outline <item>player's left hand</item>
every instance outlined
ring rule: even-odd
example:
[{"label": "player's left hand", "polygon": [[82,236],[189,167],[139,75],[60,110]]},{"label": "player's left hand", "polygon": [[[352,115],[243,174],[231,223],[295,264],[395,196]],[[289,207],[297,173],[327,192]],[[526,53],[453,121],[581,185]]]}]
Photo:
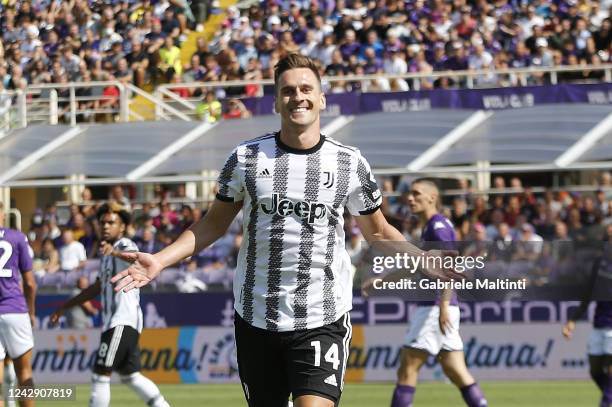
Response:
[{"label": "player's left hand", "polygon": [[105,241],[101,241],[99,249],[100,253],[102,256],[109,255],[113,254],[113,246],[107,242]]},{"label": "player's left hand", "polygon": [[[427,277],[431,279],[436,279],[441,281],[460,280],[464,280],[467,278],[465,274],[455,271],[454,268],[444,268],[444,258],[449,257],[457,257],[458,252],[450,250],[430,250],[425,253],[425,263],[426,267],[421,268],[422,273]],[[440,256],[443,261],[440,261]]]},{"label": "player's left hand", "polygon": [[573,332],[575,328],[575,322],[569,319],[563,327],[562,332],[563,336],[567,339],[571,339]]},{"label": "player's left hand", "polygon": [[444,336],[445,334],[451,330],[452,326],[451,324],[449,311],[448,307],[440,306],[439,308],[440,310],[439,317],[438,321],[440,330]]}]

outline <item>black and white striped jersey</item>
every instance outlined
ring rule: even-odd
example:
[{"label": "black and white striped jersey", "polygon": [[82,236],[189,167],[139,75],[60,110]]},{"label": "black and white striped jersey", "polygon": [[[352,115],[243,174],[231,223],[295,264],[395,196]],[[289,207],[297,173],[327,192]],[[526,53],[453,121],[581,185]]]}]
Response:
[{"label": "black and white striped jersey", "polygon": [[[114,285],[109,281],[114,275],[130,266],[130,263],[124,261],[114,256],[108,255],[102,257],[99,276],[101,287],[102,321],[102,331],[106,331],[120,325],[127,325],[141,332],[143,327],[143,317],[140,305],[140,297],[138,288],[125,292],[122,291],[114,292]],[[113,249],[117,251],[138,251],[136,244],[131,240],[127,238],[122,238],[113,243]]]},{"label": "black and white striped jersey", "polygon": [[334,322],[352,308],[352,284],[350,259],[345,249],[344,223],[343,214],[346,206],[352,215],[371,214],[379,208],[382,198],[369,166],[358,150],[323,136],[317,145],[307,150],[297,150],[283,144],[277,132],[243,143],[232,152],[220,174],[217,198],[223,201],[234,202],[243,201],[243,239],[234,280],[235,308],[239,315],[251,325],[273,331],[290,331],[316,328]]}]

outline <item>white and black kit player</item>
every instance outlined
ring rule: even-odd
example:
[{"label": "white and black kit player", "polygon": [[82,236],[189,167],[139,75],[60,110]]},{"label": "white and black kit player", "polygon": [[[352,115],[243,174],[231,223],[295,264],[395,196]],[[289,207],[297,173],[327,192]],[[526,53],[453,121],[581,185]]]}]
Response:
[{"label": "white and black kit player", "polygon": [[[173,243],[157,253],[127,253],[121,257],[134,263],[114,277],[115,290],[128,290],[146,285],[160,274],[164,268],[200,251],[222,237],[239,211],[243,210],[243,237],[234,278],[235,335],[240,378],[249,407],[287,407],[289,394],[300,407],[330,407],[338,404],[342,390],[351,336],[352,278],[350,258],[345,248],[344,211],[349,209],[367,241],[406,241],[401,233],[388,224],[380,209],[382,197],[367,163],[358,150],[320,134],[320,113],[326,106],[318,69],[312,60],[300,54],[288,54],[275,65],[275,108],[281,117],[281,130],[244,143],[233,150],[220,173],[217,197],[203,218],[178,237]],[[405,253],[422,255],[423,251],[407,243]],[[447,272],[434,270],[433,275]]]},{"label": "white and black kit player", "polygon": [[[338,403],[342,390],[351,335],[350,310],[352,306],[350,259],[344,247],[344,213],[345,207],[354,215],[365,215],[377,210],[381,203],[381,196],[366,161],[357,150],[322,135],[318,144],[307,150],[294,149],[284,144],[276,132],[245,143],[234,150],[220,174],[217,199],[230,202],[243,201],[244,227],[244,242],[239,253],[234,287],[236,340],[239,370],[244,391],[250,406],[286,406],[288,396],[317,395]],[[261,375],[262,366],[266,366],[268,374]]]},{"label": "white and black kit player", "polygon": [[91,397],[89,407],[106,407],[111,403],[110,380],[113,371],[120,375],[121,382],[128,385],[148,405],[154,407],[165,407],[169,406],[156,385],[140,373],[140,353],[138,343],[143,326],[143,318],[140,302],[139,290],[124,291],[115,292],[109,280],[119,271],[130,265],[113,254],[117,252],[137,251],[137,246],[133,241],[124,236],[125,230],[130,221],[130,214],[124,210],[113,208],[105,204],[97,211],[104,243],[99,275],[96,282],[68,301],[52,315],[52,322],[57,322],[62,313],[67,309],[92,299],[101,293],[102,335],[93,368]]}]

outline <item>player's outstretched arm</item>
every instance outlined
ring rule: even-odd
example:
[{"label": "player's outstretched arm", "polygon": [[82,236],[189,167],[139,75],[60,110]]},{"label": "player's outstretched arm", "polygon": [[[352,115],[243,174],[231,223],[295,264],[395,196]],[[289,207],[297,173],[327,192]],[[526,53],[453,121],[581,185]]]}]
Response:
[{"label": "player's outstretched arm", "polygon": [[[453,256],[457,254],[452,251],[448,251],[432,250],[425,252],[416,246],[406,241],[405,237],[394,227],[388,223],[381,211],[378,210],[368,215],[357,216],[356,221],[364,237],[369,243],[378,242],[389,242],[380,246],[391,255],[398,253],[405,253],[411,256],[438,257],[441,256]],[[456,279],[461,280],[466,278],[463,274],[457,272],[453,269],[429,267],[420,270],[429,278],[445,280]],[[442,262],[423,262],[426,264],[436,265]],[[403,274],[403,278],[410,277]]]},{"label": "player's outstretched arm", "polygon": [[100,280],[96,280],[96,282],[83,290],[77,295],[73,297],[66,302],[58,309],[52,314],[50,318],[50,322],[54,325],[58,323],[59,319],[63,314],[67,310],[73,307],[81,304],[87,301],[94,299],[101,291],[101,285]]},{"label": "player's outstretched arm", "polygon": [[147,284],[158,276],[163,269],[199,252],[224,235],[233,220],[242,207],[242,202],[225,202],[217,199],[213,203],[203,219],[181,234],[176,241],[156,254],[150,254],[139,252],[132,252],[112,253],[116,256],[133,263],[129,268],[118,273],[111,279],[111,283],[116,283],[115,291],[123,290],[127,292],[134,288],[139,288]]}]

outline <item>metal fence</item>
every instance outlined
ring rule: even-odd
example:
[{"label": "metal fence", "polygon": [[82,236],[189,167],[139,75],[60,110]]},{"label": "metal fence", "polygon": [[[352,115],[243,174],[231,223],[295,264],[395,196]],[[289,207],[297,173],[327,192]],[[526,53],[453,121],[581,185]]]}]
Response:
[{"label": "metal fence", "polygon": [[[119,122],[153,120],[199,120],[197,108],[207,90],[214,90],[222,95],[245,96],[239,92],[247,86],[256,90],[254,94],[260,96],[271,91],[274,80],[264,80],[213,82],[198,82],[161,85],[151,94],[132,85],[116,81],[94,82],[77,82],[31,85],[23,91],[9,91],[0,95],[0,135],[12,128],[24,127],[32,123],[56,124],[61,123],[73,125],[90,122]],[[484,88],[541,84],[612,82],[612,64],[595,65],[472,71],[451,71],[394,75],[374,75],[331,77],[323,77],[322,82],[328,87],[337,81],[369,83],[383,80],[390,82],[401,80],[406,82],[412,90],[424,89],[424,85],[442,79],[450,79],[453,84],[450,88]],[[189,97],[180,97],[176,91],[181,88],[188,90]]]}]

